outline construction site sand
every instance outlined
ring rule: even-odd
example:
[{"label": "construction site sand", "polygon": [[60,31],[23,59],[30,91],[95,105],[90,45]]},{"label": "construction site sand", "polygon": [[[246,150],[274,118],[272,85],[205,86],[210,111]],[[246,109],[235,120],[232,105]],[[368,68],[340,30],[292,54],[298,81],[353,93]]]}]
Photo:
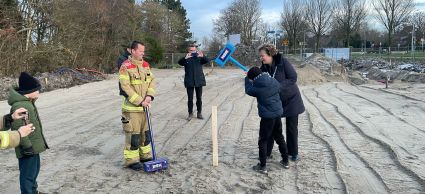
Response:
[{"label": "construction site sand", "polygon": [[[258,162],[257,145],[259,121],[255,99],[244,94],[243,75],[238,69],[216,69],[207,76],[207,85],[204,89],[204,120],[193,119],[187,122],[186,93],[183,83],[183,69],[171,70],[154,70],[158,83],[158,94],[152,106],[153,125],[158,155],[170,159],[170,168],[166,171],[150,174],[124,169],[122,155],[124,138],[120,121],[120,107],[121,99],[118,95],[117,78],[43,93],[37,103],[44,128],[44,133],[51,149],[41,154],[42,162],[38,183],[40,191],[54,193],[275,193],[425,193],[425,187],[425,95],[423,86],[416,87],[414,92],[405,91],[401,94],[397,88],[381,91],[382,85],[353,86],[340,82],[311,85],[309,80],[301,89],[307,111],[299,117],[299,142],[301,161],[290,163],[290,170],[283,169],[279,164],[280,158],[276,147],[273,152],[274,158],[268,161],[269,174],[263,176],[250,168]],[[19,172],[14,150],[3,150],[0,165],[0,193],[19,193]],[[218,106],[219,167],[212,167],[211,125],[210,120],[212,104]],[[5,113],[9,108],[6,101],[0,101],[0,110]],[[305,80],[309,73],[299,69],[299,80]]]}]

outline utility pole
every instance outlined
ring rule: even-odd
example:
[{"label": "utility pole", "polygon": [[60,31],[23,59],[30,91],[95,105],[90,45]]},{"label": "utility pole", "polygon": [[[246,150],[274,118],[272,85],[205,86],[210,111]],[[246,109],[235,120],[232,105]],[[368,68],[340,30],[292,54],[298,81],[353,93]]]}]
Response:
[{"label": "utility pole", "polygon": [[[365,59],[367,52],[367,47],[366,32],[366,28],[364,28],[363,31],[363,40],[364,38],[363,47],[363,59]],[[350,57],[351,59],[351,55],[350,53]]]},{"label": "utility pole", "polygon": [[304,58],[303,53],[304,53],[305,43],[306,39],[305,41],[305,31],[304,29],[303,36],[303,42],[300,42],[299,46],[300,44],[300,57],[303,61]]},{"label": "utility pole", "polygon": [[305,31],[304,29],[303,36],[303,52],[305,52],[306,36],[305,38]]},{"label": "utility pole", "polygon": [[412,21],[412,34],[411,45],[411,49],[412,53],[413,63],[415,62],[414,45],[414,37],[415,25]]}]

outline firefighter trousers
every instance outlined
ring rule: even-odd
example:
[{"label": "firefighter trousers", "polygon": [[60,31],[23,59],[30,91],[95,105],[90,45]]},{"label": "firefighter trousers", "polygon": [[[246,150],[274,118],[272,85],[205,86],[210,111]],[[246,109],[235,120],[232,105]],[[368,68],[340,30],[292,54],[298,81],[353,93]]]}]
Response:
[{"label": "firefighter trousers", "polygon": [[148,125],[145,112],[123,112],[121,120],[123,125],[123,129],[125,134],[125,142],[124,153],[125,165],[128,166],[135,163],[148,160],[152,158],[151,152],[150,137],[150,132],[148,129]]}]

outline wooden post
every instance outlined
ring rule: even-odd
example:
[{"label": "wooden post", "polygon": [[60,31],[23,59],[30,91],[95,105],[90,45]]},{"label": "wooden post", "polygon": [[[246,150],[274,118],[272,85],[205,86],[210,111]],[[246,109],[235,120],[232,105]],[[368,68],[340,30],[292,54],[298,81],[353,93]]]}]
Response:
[{"label": "wooden post", "polygon": [[217,120],[217,106],[212,106],[211,123],[212,121],[212,138],[213,154],[212,152],[213,160],[213,166],[218,166],[218,137]]},{"label": "wooden post", "polygon": [[45,80],[45,87],[47,87],[48,83],[48,78],[46,76],[44,82]]},{"label": "wooden post", "polygon": [[390,80],[390,75],[387,75],[385,83],[386,83],[386,87],[384,88],[388,89],[388,85]]},{"label": "wooden post", "polygon": [[[390,76],[387,71],[386,75],[385,86],[386,89],[388,89],[388,84]],[[390,68],[392,68],[392,62],[390,58]]]}]

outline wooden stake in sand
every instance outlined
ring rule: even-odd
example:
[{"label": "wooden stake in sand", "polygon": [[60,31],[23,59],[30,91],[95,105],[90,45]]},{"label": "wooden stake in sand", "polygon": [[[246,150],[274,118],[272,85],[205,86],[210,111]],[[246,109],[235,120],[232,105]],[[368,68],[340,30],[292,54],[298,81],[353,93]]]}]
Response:
[{"label": "wooden stake in sand", "polygon": [[[385,88],[388,89],[388,83],[390,79],[390,76],[387,71],[386,75],[387,74],[385,82]],[[392,62],[390,58],[390,68],[392,68]]]},{"label": "wooden stake in sand", "polygon": [[213,160],[213,166],[218,166],[218,137],[217,120],[217,106],[212,106],[211,122],[212,124],[212,138],[213,154],[212,152]]}]

